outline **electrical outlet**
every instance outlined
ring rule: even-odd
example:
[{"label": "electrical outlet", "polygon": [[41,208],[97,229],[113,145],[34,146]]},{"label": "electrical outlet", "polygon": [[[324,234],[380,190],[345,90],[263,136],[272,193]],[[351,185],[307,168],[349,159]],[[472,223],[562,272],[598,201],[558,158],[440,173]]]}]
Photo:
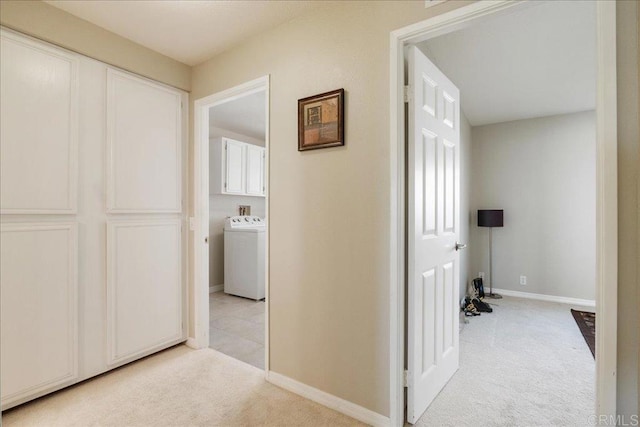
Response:
[{"label": "electrical outlet", "polygon": [[484,281],[485,275],[485,273],[483,272],[479,272],[478,277],[482,278]]},{"label": "electrical outlet", "polygon": [[527,277],[522,275],[520,277],[520,285],[524,285],[523,286],[527,285]]}]

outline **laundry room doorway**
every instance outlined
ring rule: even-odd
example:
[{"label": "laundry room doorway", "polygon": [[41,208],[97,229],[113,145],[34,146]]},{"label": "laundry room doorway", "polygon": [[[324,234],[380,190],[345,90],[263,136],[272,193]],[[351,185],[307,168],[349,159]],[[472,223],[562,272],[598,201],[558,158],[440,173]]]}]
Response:
[{"label": "laundry room doorway", "polygon": [[268,367],[268,159],[269,77],[266,76],[195,101],[194,170],[194,194],[195,214],[190,224],[194,233],[193,328],[189,345],[195,348],[210,348],[265,371]]}]

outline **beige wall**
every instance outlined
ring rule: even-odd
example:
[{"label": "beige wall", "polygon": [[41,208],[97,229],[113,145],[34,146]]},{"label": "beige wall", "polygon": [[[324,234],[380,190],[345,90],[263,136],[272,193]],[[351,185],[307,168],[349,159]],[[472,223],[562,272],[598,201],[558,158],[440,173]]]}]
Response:
[{"label": "beige wall", "polygon": [[85,55],[101,61],[156,80],[187,91],[190,90],[191,67],[142,46],[61,10],[40,1],[2,0],[0,4],[0,23],[7,27]]},{"label": "beige wall", "polygon": [[[192,77],[193,100],[267,74],[271,74],[271,176],[270,180],[271,260],[271,366],[272,370],[385,415],[389,414],[388,272],[389,168],[388,153],[389,31],[459,6],[459,2],[450,2],[425,10],[422,1],[395,2],[343,2],[308,16],[304,16],[247,41],[195,68]],[[297,99],[341,87],[346,89],[346,147],[302,153],[296,151],[296,115]],[[631,342],[620,342],[620,370],[633,379],[637,377],[637,311],[632,308],[638,301],[636,267],[637,255],[622,255],[620,268],[634,271],[621,275],[620,290],[628,299],[621,299],[620,336],[635,336]],[[629,401],[637,400],[637,381],[619,381],[619,400],[621,407],[634,409]],[[637,224],[630,219],[621,223],[621,236],[626,229],[625,243],[637,248]],[[636,191],[636,163],[627,167],[633,178],[621,178],[621,192]],[[634,73],[631,64],[637,63],[637,54],[628,47],[621,74]],[[635,26],[632,21],[620,27],[619,36],[627,40],[635,37]],[[621,200],[621,215],[636,218],[637,206]],[[637,120],[633,109],[621,112],[622,121]],[[627,144],[637,148],[637,134],[627,137]],[[637,102],[637,93],[627,92],[629,103]],[[625,3],[620,8],[636,7]]]},{"label": "beige wall", "polygon": [[[477,209],[504,209],[505,227],[493,229],[493,277],[487,277],[486,283],[491,282],[494,288],[564,297],[595,300],[596,253],[596,111],[589,111],[472,127],[472,177],[471,205],[474,218],[471,227],[471,268],[474,275],[481,271],[488,275],[488,228],[477,227]],[[526,286],[520,285],[519,278],[522,274],[528,278]]]},{"label": "beige wall", "polygon": [[[267,74],[271,74],[270,169],[270,243],[271,369],[277,372],[382,414],[389,415],[389,255],[388,251],[389,237],[389,33],[394,29],[425,19],[436,12],[457,7],[459,3],[444,4],[425,11],[424,2],[356,2],[339,2],[316,13],[299,18],[252,39],[193,69],[192,86],[193,100]],[[341,87],[346,89],[346,146],[301,153],[297,151],[297,99]]]},{"label": "beige wall", "polygon": [[617,23],[618,117],[618,201],[619,240],[618,247],[619,260],[618,303],[618,379],[617,390],[619,414],[626,415],[627,423],[631,414],[638,414],[639,408],[640,361],[638,355],[640,344],[640,263],[640,209],[639,205],[640,195],[639,175],[640,161],[640,131],[639,54],[640,50],[639,37],[640,6],[636,1],[617,1]]}]

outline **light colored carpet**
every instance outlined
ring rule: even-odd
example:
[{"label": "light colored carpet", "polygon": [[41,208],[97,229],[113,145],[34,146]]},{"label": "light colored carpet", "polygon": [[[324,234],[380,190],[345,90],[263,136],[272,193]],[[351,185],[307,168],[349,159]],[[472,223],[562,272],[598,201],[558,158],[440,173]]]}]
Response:
[{"label": "light colored carpet", "polygon": [[[418,426],[565,426],[588,425],[588,416],[593,413],[595,362],[566,305],[505,297],[493,303],[494,313],[471,318],[460,334],[461,356],[460,369],[418,422]],[[209,349],[195,351],[183,346],[178,346],[94,379],[3,413],[2,426],[348,426],[363,425],[352,419],[265,382],[263,371]]]},{"label": "light colored carpet", "polygon": [[210,349],[192,350],[184,346],[178,346],[76,386],[69,388],[3,413],[2,425],[6,427],[17,426],[202,426],[358,426],[362,424],[348,417],[265,382],[263,371]]},{"label": "light colored carpet", "polygon": [[589,416],[594,413],[595,391],[595,362],[570,312],[570,308],[593,311],[593,309],[562,304],[506,297],[501,300],[487,300],[494,309],[492,313],[470,318],[470,323],[465,325],[460,336],[460,368],[416,424],[422,426],[577,426],[589,425]]}]

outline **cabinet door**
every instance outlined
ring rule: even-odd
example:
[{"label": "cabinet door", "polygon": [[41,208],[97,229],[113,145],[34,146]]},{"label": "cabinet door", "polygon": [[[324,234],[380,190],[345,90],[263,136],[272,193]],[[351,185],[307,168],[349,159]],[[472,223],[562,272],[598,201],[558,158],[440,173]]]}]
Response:
[{"label": "cabinet door", "polygon": [[246,194],[251,195],[263,195],[263,160],[264,150],[262,147],[251,145],[246,145]]},{"label": "cabinet door", "polygon": [[246,144],[229,139],[225,139],[225,193],[232,194],[240,194],[244,193],[245,186],[244,161],[244,148]]}]

